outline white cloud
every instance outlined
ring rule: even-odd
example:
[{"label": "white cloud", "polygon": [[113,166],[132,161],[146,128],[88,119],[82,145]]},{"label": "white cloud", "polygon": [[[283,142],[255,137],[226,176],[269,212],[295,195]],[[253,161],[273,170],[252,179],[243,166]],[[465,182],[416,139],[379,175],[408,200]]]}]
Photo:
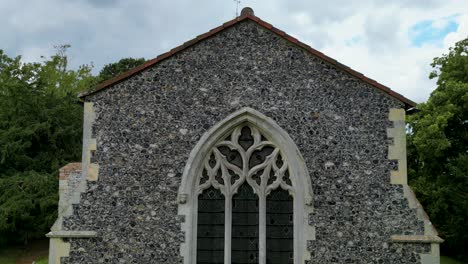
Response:
[{"label": "white cloud", "polygon": [[435,29],[443,29],[447,27],[452,20],[447,18],[439,18],[441,19],[437,19],[433,21],[432,22],[432,27]]},{"label": "white cloud", "polygon": [[[337,0],[328,2],[315,0],[245,0],[242,4],[254,7],[256,15],[332,57],[418,102],[426,100],[435,86],[434,81],[427,78],[432,58],[444,54],[455,42],[468,37],[468,2],[457,0],[367,0],[357,1]],[[75,66],[93,61],[98,69],[103,65],[125,57],[141,57],[152,58],[234,17],[235,3],[229,0],[223,1],[207,0],[191,1],[187,0],[169,1],[137,0],[133,1],[51,0],[31,0],[25,4],[20,1],[0,1],[0,22],[2,29],[0,49],[5,49],[10,56],[21,55],[27,60],[39,60],[40,55],[50,55],[53,51],[53,45],[68,43],[72,45],[70,52],[71,62]],[[450,19],[457,22],[458,28],[441,39],[439,46],[424,42],[419,48],[412,45],[410,28],[421,21],[432,21],[433,28],[444,28]]]},{"label": "white cloud", "polygon": [[52,50],[48,48],[30,47],[25,47],[27,48],[22,49],[20,53],[22,57],[23,60],[28,62],[37,61],[42,61],[41,56],[48,57],[52,55],[53,55],[53,50]]},{"label": "white cloud", "polygon": [[443,44],[444,42],[444,49],[447,50],[449,49],[447,48],[453,46],[456,42],[462,39],[464,39],[468,37],[468,13],[464,14],[456,17],[455,20],[458,24],[458,28],[456,32],[452,32],[447,35],[444,39]]},{"label": "white cloud", "polygon": [[[327,23],[325,27],[313,25],[311,17],[317,15],[312,12],[302,11],[294,16],[292,20],[286,27],[294,23],[293,27],[296,37],[316,47],[326,54],[378,81],[398,92],[417,102],[425,101],[436,86],[434,80],[429,80],[428,76],[431,70],[430,64],[433,58],[447,52],[448,48],[461,39],[468,37],[468,3],[464,4],[459,1],[442,1],[422,2],[418,5],[406,6],[394,1],[390,4],[386,2],[373,5],[369,0],[366,5],[357,6],[347,5],[350,14],[340,19]],[[422,21],[453,21],[457,21],[458,27],[456,32],[448,33],[440,42],[444,44],[440,46],[429,43],[414,48],[409,30],[415,24]],[[318,42],[312,38],[322,36],[326,41]],[[317,27],[318,31],[310,30]],[[441,22],[437,25],[443,27]],[[282,25],[276,24],[280,29]],[[454,16],[461,13],[462,15]]]}]

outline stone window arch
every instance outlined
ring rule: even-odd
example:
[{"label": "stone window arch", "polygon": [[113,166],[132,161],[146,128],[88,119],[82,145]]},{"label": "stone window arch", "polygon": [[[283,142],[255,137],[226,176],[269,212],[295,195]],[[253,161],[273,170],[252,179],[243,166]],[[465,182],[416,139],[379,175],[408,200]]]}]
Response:
[{"label": "stone window arch", "polygon": [[[184,171],[178,196],[179,212],[185,219],[181,230],[185,232],[185,241],[181,246],[181,254],[184,258],[184,264],[197,264],[197,255],[206,254],[202,251],[210,248],[210,256],[225,264],[232,264],[231,260],[238,257],[231,247],[245,246],[242,251],[252,250],[249,258],[252,263],[266,264],[270,254],[283,254],[275,252],[275,242],[271,235],[275,219],[271,210],[281,207],[290,218],[290,224],[283,225],[284,235],[291,228],[291,236],[286,239],[292,248],[289,263],[299,264],[311,258],[307,248],[307,240],[315,240],[315,231],[313,226],[309,225],[309,215],[312,211],[312,190],[309,175],[300,152],[288,134],[271,119],[253,109],[246,107],[230,115],[205,133],[191,152]],[[249,232],[257,237],[257,242],[252,235],[249,239],[258,248],[256,256],[252,247],[247,249],[249,243],[236,243],[233,233],[237,234],[239,216],[251,220],[258,217],[258,221],[253,221],[249,226],[256,225],[258,233]],[[219,235],[223,231],[224,246],[220,246],[220,241],[210,240],[200,243],[200,231],[205,225],[211,226],[210,230],[218,230]],[[250,216],[238,215],[236,209],[240,203],[244,207],[249,207]],[[209,213],[215,214],[207,218],[202,216]],[[223,224],[219,223],[219,219],[224,219]],[[259,199],[255,203],[252,199]],[[257,209],[251,210],[254,205]],[[279,244],[276,247],[285,245]]]}]

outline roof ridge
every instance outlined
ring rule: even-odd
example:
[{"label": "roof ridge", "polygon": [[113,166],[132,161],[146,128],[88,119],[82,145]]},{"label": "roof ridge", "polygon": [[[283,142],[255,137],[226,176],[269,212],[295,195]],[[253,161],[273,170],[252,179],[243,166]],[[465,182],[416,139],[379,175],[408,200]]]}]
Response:
[{"label": "roof ridge", "polygon": [[207,38],[212,36],[225,29],[237,24],[242,21],[248,19],[269,30],[290,42],[340,69],[357,78],[375,87],[385,93],[399,100],[405,104],[405,108],[408,109],[416,106],[415,102],[396,92],[384,85],[345,65],[306,44],[291,36],[267,22],[254,15],[253,13],[246,12],[233,19],[226,22],[219,26],[212,29],[205,33],[201,34],[194,38],[174,48],[167,52],[163,53],[152,59],[140,65],[117,76],[96,85],[90,91],[84,92],[79,94],[79,98],[83,99],[85,97],[103,90],[112,85],[122,81],[154,65],[159,62],[168,58],[175,54],[192,46]]}]

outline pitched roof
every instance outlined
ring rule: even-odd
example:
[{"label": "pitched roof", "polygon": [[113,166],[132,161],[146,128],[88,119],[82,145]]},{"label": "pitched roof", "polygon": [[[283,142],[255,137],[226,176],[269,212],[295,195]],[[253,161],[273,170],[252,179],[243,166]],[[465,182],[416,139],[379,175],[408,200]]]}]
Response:
[{"label": "pitched roof", "polygon": [[89,91],[80,94],[79,97],[82,99],[89,95],[96,93],[124,80],[170,57],[175,54],[188,48],[224,30],[245,20],[250,20],[278,35],[279,36],[305,50],[311,54],[329,63],[355,77],[367,83],[404,103],[407,110],[416,106],[415,102],[392,90],[388,87],[374,80],[369,78],[364,75],[314,49],[308,45],[287,34],[283,31],[274,27],[268,23],[255,16],[252,9],[248,8],[243,8],[241,15],[203,34],[176,47],[165,53],[161,54],[155,58],[148,61],[143,64],[99,84],[94,87]]}]

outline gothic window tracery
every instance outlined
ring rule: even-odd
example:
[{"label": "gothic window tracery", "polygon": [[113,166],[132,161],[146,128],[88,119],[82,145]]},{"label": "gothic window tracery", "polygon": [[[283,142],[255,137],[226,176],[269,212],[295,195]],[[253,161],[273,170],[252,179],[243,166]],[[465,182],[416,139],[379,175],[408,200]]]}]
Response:
[{"label": "gothic window tracery", "polygon": [[[231,260],[231,264],[270,263],[293,263],[293,204],[292,195],[294,191],[289,174],[287,161],[282,155],[280,148],[263,136],[257,128],[247,124],[235,128],[226,138],[216,143],[205,159],[203,169],[198,178],[198,228],[197,249],[198,263],[219,263],[219,238],[222,237],[229,242],[224,242],[224,257]],[[219,222],[214,220],[210,222],[209,218],[219,219],[221,207],[224,207],[224,235],[219,232]],[[224,201],[223,206],[219,205],[220,197],[209,199],[210,194],[217,191],[222,194]],[[204,230],[209,229],[211,223],[213,231],[205,236]],[[211,246],[214,252],[208,251]],[[212,212],[205,210],[211,208]]]},{"label": "gothic window tracery", "polygon": [[310,259],[311,255],[307,248],[307,241],[315,239],[315,227],[309,224],[309,216],[312,212],[312,190],[309,174],[299,150],[289,135],[271,119],[251,108],[245,107],[228,116],[206,132],[192,150],[185,167],[178,195],[178,212],[182,220],[181,230],[185,233],[185,240],[181,245],[181,253],[185,264],[219,264],[239,264],[243,263],[276,264],[301,264]]}]

